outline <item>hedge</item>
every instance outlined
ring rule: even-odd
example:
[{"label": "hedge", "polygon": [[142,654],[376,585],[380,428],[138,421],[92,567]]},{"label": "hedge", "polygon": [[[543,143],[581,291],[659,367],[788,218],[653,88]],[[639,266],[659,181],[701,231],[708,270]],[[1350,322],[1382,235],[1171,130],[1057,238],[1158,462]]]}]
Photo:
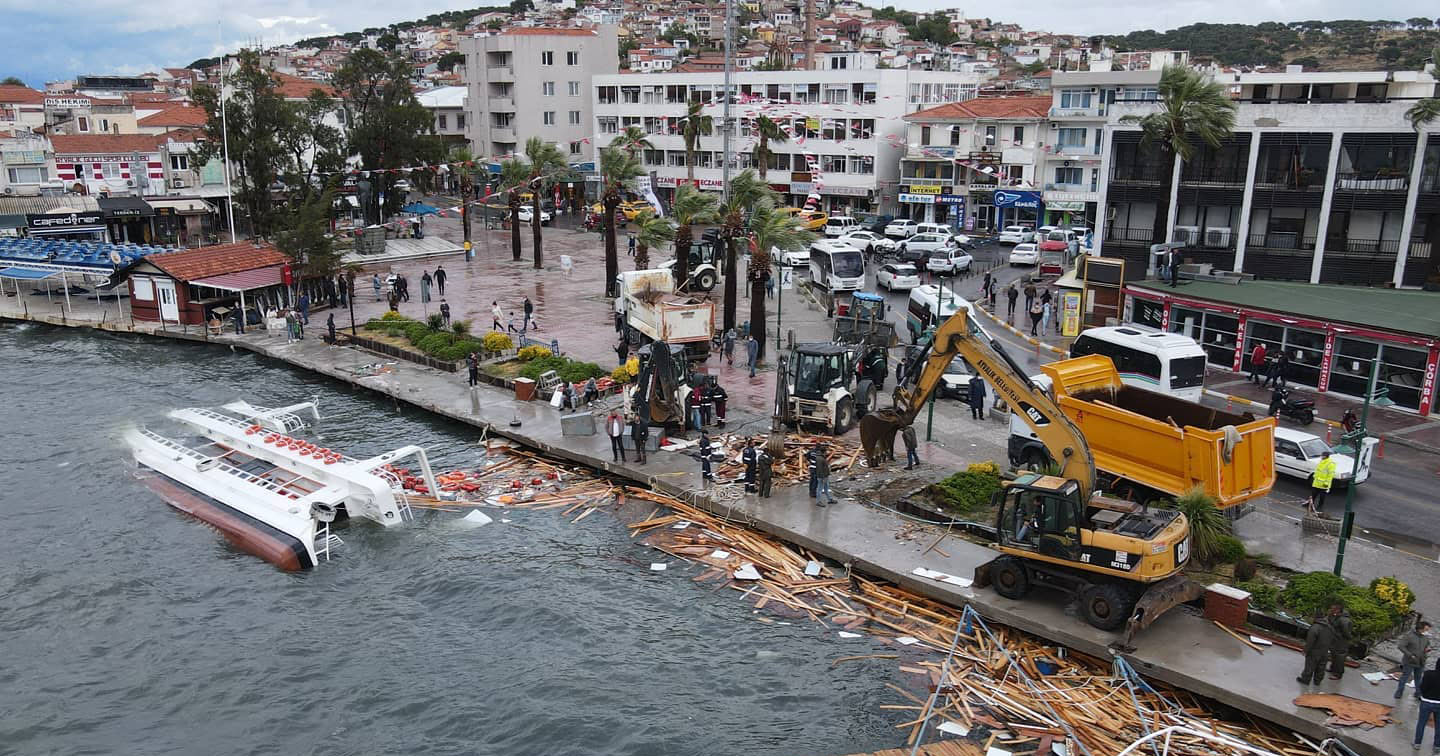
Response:
[{"label": "hedge", "polygon": [[526,363],[520,370],[520,376],[536,380],[546,371],[554,370],[563,381],[570,383],[578,383],[591,378],[597,378],[607,375],[608,372],[595,363],[581,362],[560,356],[549,355],[535,358]]},{"label": "hedge", "polygon": [[383,332],[395,337],[403,336],[420,352],[437,360],[450,361],[462,360],[470,353],[486,353],[486,345],[478,340],[459,336],[452,330],[436,330],[424,323],[388,311],[381,318],[369,320],[364,327],[368,330]]},{"label": "hedge", "polygon": [[937,493],[946,506],[961,513],[965,513],[988,506],[994,493],[1000,490],[1001,484],[998,466],[991,462],[970,464],[965,471],[956,473],[940,481],[932,486],[932,492]]},{"label": "hedge", "polygon": [[[1402,599],[1407,595],[1413,595],[1405,584],[1393,578],[1377,580],[1367,587],[1353,585],[1329,572],[1312,572],[1293,576],[1280,594],[1281,605],[1306,619],[1325,613],[1332,602],[1339,601],[1349,613],[1357,640],[1369,641],[1381,636],[1404,620],[1409,606]],[[1376,592],[1382,585],[1386,599]],[[1402,601],[1393,600],[1398,596]]]}]

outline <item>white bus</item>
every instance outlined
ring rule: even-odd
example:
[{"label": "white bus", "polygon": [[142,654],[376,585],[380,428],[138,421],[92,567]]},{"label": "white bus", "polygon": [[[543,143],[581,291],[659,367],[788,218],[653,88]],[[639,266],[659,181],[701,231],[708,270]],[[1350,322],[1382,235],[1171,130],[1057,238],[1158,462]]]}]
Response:
[{"label": "white bus", "polygon": [[810,277],[812,282],[821,288],[832,292],[861,290],[865,284],[865,267],[863,253],[858,249],[849,243],[832,239],[823,239],[815,242],[810,246]]},{"label": "white bus", "polygon": [[1122,382],[1196,402],[1201,401],[1207,353],[1192,339],[1182,335],[1164,332],[1143,326],[1124,325],[1120,326],[1091,328],[1082,332],[1070,348],[1070,357],[1098,354],[1110,357],[1120,375]]}]

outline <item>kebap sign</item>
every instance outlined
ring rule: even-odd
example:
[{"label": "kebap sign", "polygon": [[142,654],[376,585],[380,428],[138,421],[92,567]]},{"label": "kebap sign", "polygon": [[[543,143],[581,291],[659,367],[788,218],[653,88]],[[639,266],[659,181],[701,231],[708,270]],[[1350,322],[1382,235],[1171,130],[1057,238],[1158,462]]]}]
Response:
[{"label": "kebap sign", "polygon": [[998,208],[1004,208],[1008,207],[1039,210],[1042,200],[1040,192],[1031,191],[997,190],[993,192],[993,205]]}]

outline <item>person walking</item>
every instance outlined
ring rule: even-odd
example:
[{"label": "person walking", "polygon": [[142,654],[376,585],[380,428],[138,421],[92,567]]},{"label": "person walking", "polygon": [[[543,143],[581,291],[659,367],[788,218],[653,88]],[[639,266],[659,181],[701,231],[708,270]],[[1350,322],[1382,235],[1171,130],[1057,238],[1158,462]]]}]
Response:
[{"label": "person walking", "polygon": [[492,330],[503,333],[504,329],[501,321],[502,311],[498,304],[498,300],[492,300],[491,315],[492,313]]},{"label": "person walking", "polygon": [[750,377],[754,378],[756,374],[756,367],[758,359],[759,349],[759,343],[754,333],[748,336],[746,343],[747,355],[747,363]]},{"label": "person walking", "polygon": [[237,307],[233,312],[234,316],[234,331],[236,335],[244,335],[245,331],[245,324],[246,314],[244,310]]},{"label": "person walking", "polygon": [[622,336],[614,348],[617,355],[617,366],[624,366],[628,360],[629,352],[629,347],[628,340]]},{"label": "person walking", "polygon": [[375,301],[381,301],[381,292],[382,286],[380,278],[377,273],[372,273],[372,286],[374,293]]},{"label": "person walking", "polygon": [[1309,498],[1307,502],[1307,509],[1311,515],[1320,515],[1323,511],[1326,496],[1331,489],[1337,470],[1337,464],[1332,458],[1332,453],[1328,449],[1322,453],[1322,457],[1311,476],[1311,489]]},{"label": "person walking", "polygon": [[971,410],[972,420],[983,420],[985,402],[987,391],[984,380],[978,375],[972,375],[968,383],[968,393],[967,402]]},{"label": "person walking", "polygon": [[468,384],[471,388],[477,386],[479,382],[479,360],[478,355],[474,352],[470,352],[466,358],[466,363],[468,375]]},{"label": "person walking", "polygon": [[630,431],[632,441],[635,447],[638,464],[646,464],[646,445],[648,441],[648,424],[642,421],[638,415],[632,413]]},{"label": "person walking", "polygon": [[433,279],[437,288],[439,295],[443,297],[445,294],[446,281],[448,276],[442,265],[437,265],[437,268],[433,275]]},{"label": "person walking", "polygon": [[627,235],[627,251],[629,256],[633,258],[635,256],[637,248],[637,240],[636,236],[633,232],[628,234]]},{"label": "person walking", "polygon": [[1029,305],[1029,315],[1032,325],[1030,333],[1032,337],[1039,335],[1038,330],[1044,317],[1044,305],[1037,300],[1032,298]]},{"label": "person walking", "polygon": [[699,452],[701,463],[702,480],[706,482],[713,482],[715,479],[712,470],[712,445],[708,436],[702,429],[699,444]]},{"label": "person walking", "polygon": [[448,326],[451,322],[451,309],[448,303],[442,298],[440,305],[440,313],[442,316],[444,324]]},{"label": "person walking", "polygon": [[833,502],[829,487],[830,465],[828,460],[827,447],[823,442],[815,446],[814,453],[815,457],[816,505],[823,507]]},{"label": "person walking", "polygon": [[512,312],[509,313],[508,320],[508,333],[518,333],[520,332],[515,323],[516,314]]},{"label": "person walking", "polygon": [[408,303],[410,300],[408,289],[408,279],[403,275],[399,275],[397,278],[396,283],[400,293],[401,301]]},{"label": "person walking", "polygon": [[296,323],[296,317],[293,311],[287,310],[285,316],[287,343],[291,343],[295,341]]},{"label": "person walking", "polygon": [[529,297],[524,297],[523,306],[524,322],[522,326],[522,333],[528,329],[534,313],[534,306]]},{"label": "person walking", "polygon": [[901,430],[902,439],[906,450],[907,462],[904,469],[909,470],[917,467],[920,463],[917,451],[917,439],[913,424],[904,426]]},{"label": "person walking", "polygon": [[722,353],[728,364],[733,367],[733,354],[735,343],[737,336],[735,329],[732,327],[725,331],[722,337]]},{"label": "person walking", "polygon": [[433,284],[433,279],[429,271],[427,270],[422,273],[420,281],[421,295],[422,303],[427,303],[431,301],[430,291]]},{"label": "person walking", "polygon": [[702,388],[698,385],[692,388],[686,399],[687,407],[687,415],[693,428],[700,431],[704,434],[703,427],[704,427],[702,409],[703,397]]},{"label": "person walking", "polygon": [[328,343],[332,345],[336,343],[336,328],[334,320],[334,314],[330,313],[327,318],[326,327],[327,325]]},{"label": "person walking", "polygon": [[1440,659],[1437,660],[1433,669],[1425,673],[1417,685],[1420,706],[1416,724],[1416,731],[1412,749],[1416,751],[1420,750],[1426,725],[1433,722],[1434,734],[1432,744],[1432,754],[1440,754]]},{"label": "person walking", "polygon": [[1393,697],[1396,701],[1401,700],[1407,681],[1414,679],[1415,684],[1415,699],[1420,699],[1420,685],[1431,644],[1428,634],[1432,624],[1420,619],[1411,631],[1396,645],[1402,655],[1399,681]]},{"label": "person walking", "polygon": [[1250,381],[1253,383],[1262,383],[1265,373],[1267,350],[1263,342],[1257,341],[1250,355]]},{"label": "person walking", "polygon": [[1019,295],[1019,290],[1013,281],[1006,289],[1006,294],[1008,302],[1007,316],[1007,320],[1013,320],[1015,314],[1016,306]]},{"label": "person walking", "polygon": [[1286,374],[1289,363],[1289,356],[1284,350],[1280,350],[1274,359],[1269,361],[1266,384],[1263,384],[1267,387],[1285,388]]},{"label": "person walking", "polygon": [[758,491],[761,498],[769,498],[771,495],[773,479],[773,458],[765,448],[762,446],[757,448],[756,464],[757,470]]},{"label": "person walking", "polygon": [[1037,295],[1037,289],[1032,282],[1027,282],[1023,290],[1024,296],[1024,308],[1026,312],[1031,312],[1033,304]]},{"label": "person walking", "polygon": [[986,271],[983,277],[980,298],[984,299],[992,284],[994,278],[992,272]]},{"label": "person walking", "polygon": [[[1325,664],[1335,637],[1335,632],[1328,614],[1316,618],[1307,631],[1303,648],[1304,662],[1301,674],[1295,680],[1304,685],[1318,685],[1323,679]],[[1331,608],[1330,612],[1337,612],[1338,604]]]},{"label": "person walking", "polygon": [[745,492],[757,492],[756,480],[757,472],[757,453],[755,440],[751,440],[747,444],[741,454],[741,460],[745,467],[744,480]]},{"label": "person walking", "polygon": [[297,304],[299,311],[301,325],[308,325],[308,314],[310,306],[310,300],[308,294],[302,292],[297,300]]},{"label": "person walking", "polygon": [[626,459],[623,444],[624,424],[617,410],[612,410],[606,418],[606,432],[610,439],[612,454],[612,461],[625,463]]},{"label": "person walking", "polygon": [[813,499],[816,497],[818,479],[816,471],[816,447],[812,446],[804,455],[808,478],[809,497]]},{"label": "person walking", "polygon": [[1341,680],[1345,670],[1345,663],[1351,643],[1354,637],[1354,629],[1353,622],[1347,610],[1340,603],[1334,603],[1330,610],[1331,619],[1330,623],[1335,632],[1329,654],[1329,677],[1333,680]]},{"label": "person walking", "polygon": [[[1053,309],[1051,301],[1047,298],[1042,298],[1041,304],[1042,308],[1042,315],[1040,329],[1040,335],[1042,336],[1050,332],[1053,315]],[[1048,289],[1046,292],[1048,296]]]}]

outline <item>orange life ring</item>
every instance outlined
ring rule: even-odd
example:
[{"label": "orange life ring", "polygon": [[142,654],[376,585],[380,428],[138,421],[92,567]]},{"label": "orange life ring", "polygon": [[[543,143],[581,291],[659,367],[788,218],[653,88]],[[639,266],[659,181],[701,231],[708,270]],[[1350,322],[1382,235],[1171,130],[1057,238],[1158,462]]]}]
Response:
[{"label": "orange life ring", "polygon": [[333,457],[329,457],[324,460],[324,463],[328,465],[330,464],[334,464],[337,460]]}]

